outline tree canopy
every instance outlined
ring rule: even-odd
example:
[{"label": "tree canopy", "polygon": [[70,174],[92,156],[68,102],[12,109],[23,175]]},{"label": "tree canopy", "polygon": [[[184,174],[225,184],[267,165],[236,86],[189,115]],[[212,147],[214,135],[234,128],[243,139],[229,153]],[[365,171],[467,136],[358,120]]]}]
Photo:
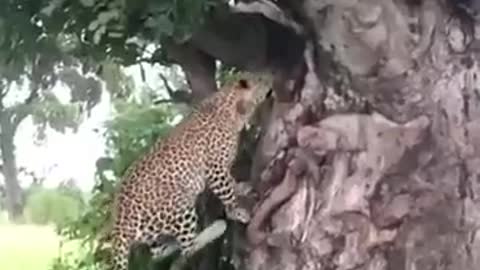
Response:
[{"label": "tree canopy", "polygon": [[[125,66],[144,62],[168,65],[175,63],[181,66],[191,87],[191,96],[197,100],[216,90],[217,59],[221,61],[223,67],[235,67],[252,70],[273,69],[288,73],[285,67],[295,66],[303,52],[305,42],[291,29],[276,23],[259,13],[243,13],[235,12],[227,1],[217,0],[163,0],[159,1],[149,0],[83,0],[79,1],[47,0],[33,2],[22,0],[9,0],[10,5],[1,12],[10,15],[3,21],[10,22],[18,15],[23,18],[21,24],[4,24],[4,42],[0,48],[6,49],[16,45],[18,40],[22,40],[23,45],[11,52],[21,54],[23,50],[34,47],[39,37],[58,41],[69,54],[81,59],[85,70],[95,70],[98,74],[102,74],[102,64],[106,59]],[[185,95],[177,95],[181,100],[185,102]],[[278,43],[283,39],[287,43]],[[3,52],[9,55],[9,49]]]}]

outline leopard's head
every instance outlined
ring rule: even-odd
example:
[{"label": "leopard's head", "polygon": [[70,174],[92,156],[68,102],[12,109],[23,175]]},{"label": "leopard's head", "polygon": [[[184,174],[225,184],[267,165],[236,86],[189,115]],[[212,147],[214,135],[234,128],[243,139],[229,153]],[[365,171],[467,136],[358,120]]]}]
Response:
[{"label": "leopard's head", "polygon": [[236,79],[230,84],[233,98],[231,112],[240,130],[247,124],[254,113],[259,106],[272,92],[272,85],[273,77],[269,74],[258,74],[242,73],[237,75]]}]

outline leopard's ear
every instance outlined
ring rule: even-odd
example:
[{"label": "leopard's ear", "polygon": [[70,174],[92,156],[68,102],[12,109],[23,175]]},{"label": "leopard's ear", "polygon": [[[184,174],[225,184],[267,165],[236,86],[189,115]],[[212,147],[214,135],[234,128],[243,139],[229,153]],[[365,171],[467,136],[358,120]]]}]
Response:
[{"label": "leopard's ear", "polygon": [[241,115],[245,115],[247,113],[249,106],[252,106],[251,102],[246,100],[241,99],[236,102],[236,109],[237,113]]},{"label": "leopard's ear", "polygon": [[241,90],[249,89],[250,88],[249,85],[248,81],[244,79],[241,79],[237,81],[236,87]]}]

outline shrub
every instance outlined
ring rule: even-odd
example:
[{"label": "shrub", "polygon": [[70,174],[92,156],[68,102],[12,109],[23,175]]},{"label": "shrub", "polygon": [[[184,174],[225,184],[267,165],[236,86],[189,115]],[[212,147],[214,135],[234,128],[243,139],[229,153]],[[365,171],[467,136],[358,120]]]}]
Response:
[{"label": "shrub", "polygon": [[82,198],[78,196],[73,196],[73,195],[58,189],[35,188],[37,189],[32,190],[27,198],[25,209],[25,215],[28,222],[41,225],[50,224],[54,224],[58,226],[62,226],[67,223],[79,217],[83,210],[84,206]]}]

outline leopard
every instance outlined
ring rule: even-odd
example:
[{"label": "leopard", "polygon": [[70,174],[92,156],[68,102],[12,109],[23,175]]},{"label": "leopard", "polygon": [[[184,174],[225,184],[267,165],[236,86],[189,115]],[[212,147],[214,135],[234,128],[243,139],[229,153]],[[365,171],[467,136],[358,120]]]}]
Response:
[{"label": "leopard", "polygon": [[218,219],[199,232],[198,215],[195,206],[198,196],[208,188],[223,204],[227,218],[247,225],[252,215],[244,208],[240,207],[235,190],[236,181],[230,172],[236,156],[242,130],[249,125],[252,116],[261,103],[272,95],[272,74],[264,73],[236,73],[236,78],[225,84],[218,90],[193,107],[190,113],[169,131],[167,135],[158,139],[148,151],[131,165],[120,182],[114,198],[114,206],[112,210],[113,224],[111,233],[112,249],[112,270],[127,270],[129,254],[133,245],[140,243],[146,244],[151,251],[154,257],[164,256],[170,252],[175,245],[166,245],[168,239],[180,249],[180,253],[183,258],[188,258],[208,243],[219,237],[226,229],[226,220]]}]

